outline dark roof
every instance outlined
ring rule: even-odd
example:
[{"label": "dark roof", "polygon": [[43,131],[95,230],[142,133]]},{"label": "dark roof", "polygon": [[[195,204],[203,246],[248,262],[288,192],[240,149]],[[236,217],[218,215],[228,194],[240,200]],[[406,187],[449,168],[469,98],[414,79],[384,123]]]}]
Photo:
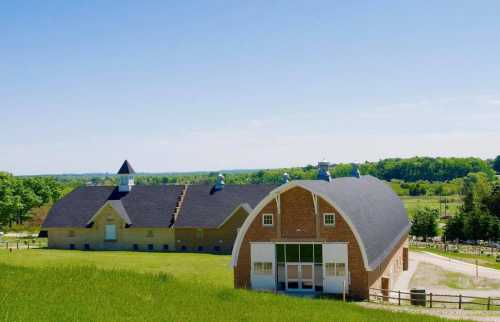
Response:
[{"label": "dark roof", "polygon": [[372,176],[362,176],[358,178],[348,177],[335,179],[330,182],[315,180],[300,180],[295,182],[311,191],[324,196],[336,206],[351,222],[357,231],[365,249],[369,267],[377,267],[381,262],[408,231],[410,227],[406,210],[401,200],[386,183]]},{"label": "dark roof", "polygon": [[129,160],[125,160],[121,167],[120,168],[118,172],[118,174],[135,174],[135,172],[131,165],[128,161]]},{"label": "dark roof", "polygon": [[247,204],[252,208],[271,191],[277,187],[277,185],[256,184],[240,185],[230,185],[226,184],[222,189],[211,193],[212,186],[208,185],[189,185],[186,192],[178,217],[173,227],[188,227],[215,228],[222,224],[237,207],[243,204]]},{"label": "dark roof", "polygon": [[79,187],[58,201],[52,208],[41,228],[69,227],[85,227],[88,222],[105,203],[109,200],[112,205],[124,218],[128,218],[133,227],[169,227],[176,206],[177,200],[184,186],[176,185],[168,186],[134,186],[130,192],[119,192],[117,187],[93,186]]}]

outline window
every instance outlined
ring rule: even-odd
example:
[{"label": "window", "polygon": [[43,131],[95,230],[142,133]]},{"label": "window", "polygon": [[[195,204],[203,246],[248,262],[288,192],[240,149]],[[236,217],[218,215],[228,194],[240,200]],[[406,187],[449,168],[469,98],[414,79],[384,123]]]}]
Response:
[{"label": "window", "polygon": [[150,251],[154,250],[154,245],[152,244],[148,244],[148,250]]},{"label": "window", "polygon": [[168,244],[164,244],[163,246],[163,250],[166,251],[170,250],[169,249],[169,245]]},{"label": "window", "polygon": [[336,276],[341,277],[345,276],[345,263],[336,263]]},{"label": "window", "polygon": [[75,237],[75,231],[73,230],[69,230],[68,233],[68,237]]},{"label": "window", "polygon": [[272,263],[270,262],[255,262],[254,265],[254,273],[256,274],[267,275],[271,275],[272,273]]},{"label": "window", "polygon": [[86,250],[90,250],[90,244],[84,244],[84,249]]},{"label": "window", "polygon": [[214,246],[214,251],[216,252],[220,252],[221,249],[220,246]]},{"label": "window", "polygon": [[324,225],[327,226],[335,226],[335,214],[333,213],[325,213],[323,214],[324,220]]},{"label": "window", "polygon": [[273,214],[263,214],[262,217],[262,222],[263,226],[273,226]]},{"label": "window", "polygon": [[105,240],[109,241],[113,241],[116,240],[116,225],[114,224],[106,224],[105,227]]},{"label": "window", "polygon": [[326,276],[333,277],[341,277],[346,276],[346,272],[345,263],[336,263],[333,262],[329,263],[325,263],[325,272]]},{"label": "window", "polygon": [[325,263],[325,275],[328,276],[335,276],[335,263]]},{"label": "window", "polygon": [[197,229],[196,232],[196,238],[199,239],[203,239],[203,229]]},{"label": "window", "polygon": [[138,244],[133,244],[133,250],[137,251],[138,249],[139,251],[139,247]]},{"label": "window", "polygon": [[146,237],[150,238],[154,237],[154,233],[153,230],[148,230]]},{"label": "window", "polygon": [[181,248],[182,251],[186,251],[187,249],[187,248],[184,244]]},{"label": "window", "polygon": [[72,251],[73,250],[75,249],[75,244],[70,244],[69,247]]},{"label": "window", "polygon": [[204,246],[198,246],[197,250],[200,252],[202,252],[204,248],[202,247]]}]

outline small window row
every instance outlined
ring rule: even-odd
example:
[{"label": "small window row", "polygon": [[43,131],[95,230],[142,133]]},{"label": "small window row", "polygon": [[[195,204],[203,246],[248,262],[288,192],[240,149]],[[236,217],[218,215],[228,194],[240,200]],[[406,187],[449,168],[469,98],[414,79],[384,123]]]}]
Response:
[{"label": "small window row", "polygon": [[[220,246],[216,245],[211,248],[209,247],[205,247],[200,245],[192,249],[191,250],[191,251],[202,252],[211,252],[209,251],[217,252],[221,252],[222,250]],[[177,250],[184,251],[188,251],[190,250],[187,246],[183,245]]]},{"label": "small window row", "polygon": [[[323,213],[323,222],[324,226],[331,227],[335,227],[336,222],[335,213]],[[273,227],[274,225],[274,217],[272,213],[266,213],[262,214],[262,226],[267,227]]]}]

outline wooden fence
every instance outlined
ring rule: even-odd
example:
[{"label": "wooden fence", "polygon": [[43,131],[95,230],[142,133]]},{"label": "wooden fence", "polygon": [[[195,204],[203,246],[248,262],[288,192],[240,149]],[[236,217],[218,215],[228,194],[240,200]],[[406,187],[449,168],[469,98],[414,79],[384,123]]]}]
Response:
[{"label": "wooden fence", "polygon": [[446,252],[453,252],[473,255],[494,256],[492,257],[500,256],[500,249],[495,247],[483,245],[471,245],[451,243],[435,242],[410,241],[410,246],[421,248],[427,248],[440,250]]},{"label": "wooden fence", "polygon": [[47,242],[46,240],[34,239],[19,239],[21,240],[16,240],[0,241],[0,250],[5,249],[9,250],[16,249],[28,249],[43,248],[47,247]]},{"label": "wooden fence", "polygon": [[369,302],[398,305],[416,305],[429,308],[444,308],[465,309],[488,310],[500,310],[500,298],[486,297],[477,297],[460,295],[442,294],[436,294],[425,292],[414,291],[406,292],[374,288],[370,288],[369,295]]}]

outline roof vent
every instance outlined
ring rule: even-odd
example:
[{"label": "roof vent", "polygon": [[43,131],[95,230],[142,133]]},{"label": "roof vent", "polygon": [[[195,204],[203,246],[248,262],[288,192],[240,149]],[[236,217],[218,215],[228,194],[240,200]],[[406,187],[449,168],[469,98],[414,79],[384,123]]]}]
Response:
[{"label": "roof vent", "polygon": [[225,179],[223,174],[221,173],[219,173],[215,184],[212,188],[210,192],[210,194],[212,194],[223,189],[225,184]]},{"label": "roof vent", "polygon": [[288,183],[290,180],[290,175],[286,172],[284,173],[283,174],[283,181],[284,183]]},{"label": "roof vent", "polygon": [[353,163],[352,166],[352,171],[351,176],[356,178],[360,178],[361,175],[359,170],[358,165]]},{"label": "roof vent", "polygon": [[331,176],[329,170],[330,163],[328,161],[324,160],[323,160],[319,162],[318,163],[318,174],[317,178],[318,180],[331,181]]}]

